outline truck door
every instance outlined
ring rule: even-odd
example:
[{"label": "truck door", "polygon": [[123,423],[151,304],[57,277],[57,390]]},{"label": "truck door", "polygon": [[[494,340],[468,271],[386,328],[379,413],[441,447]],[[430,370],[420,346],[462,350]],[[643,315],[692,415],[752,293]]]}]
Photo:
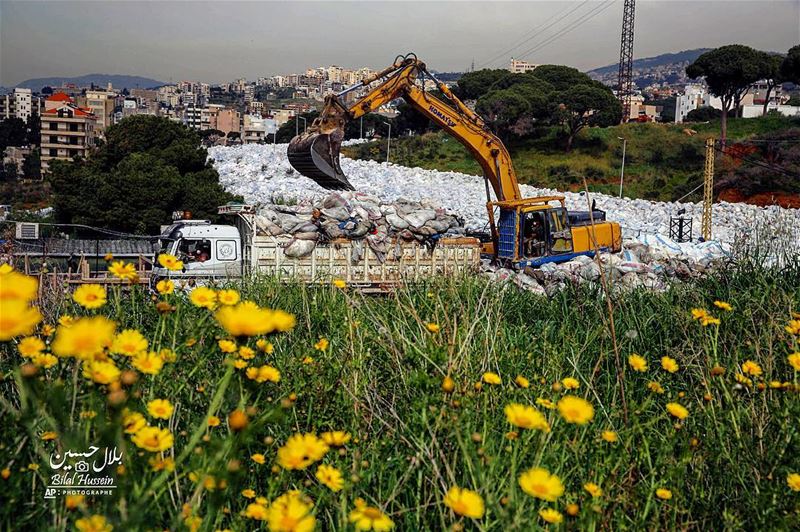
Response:
[{"label": "truck door", "polygon": [[213,260],[211,239],[180,239],[178,247],[179,258],[183,261],[186,276],[213,276],[215,273],[215,260]]},{"label": "truck door", "polygon": [[547,213],[548,228],[549,236],[548,241],[550,249],[550,253],[555,255],[573,252],[572,234],[568,222],[566,209],[560,207],[551,209]]}]

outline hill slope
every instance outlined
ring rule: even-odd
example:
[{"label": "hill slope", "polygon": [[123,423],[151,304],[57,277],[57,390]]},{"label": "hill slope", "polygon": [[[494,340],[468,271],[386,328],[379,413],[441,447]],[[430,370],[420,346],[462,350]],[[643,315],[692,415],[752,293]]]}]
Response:
[{"label": "hill slope", "polygon": [[49,86],[54,88],[62,86],[64,83],[73,84],[80,87],[94,85],[101,87],[105,87],[109,82],[116,88],[152,88],[165,85],[164,82],[150,78],[138,76],[94,73],[76,77],[48,77],[28,79],[18,84],[17,87],[28,88],[38,91],[42,89],[42,87]]},{"label": "hill slope", "polygon": [[[672,53],[667,53],[652,57],[636,59],[633,62],[633,72],[634,82],[641,88],[655,82],[682,83],[689,81],[685,74],[685,68],[699,56],[710,49],[706,48],[700,48]],[[617,63],[588,71],[587,74],[591,77],[607,84],[613,84],[617,82],[618,71],[619,67]]]}]

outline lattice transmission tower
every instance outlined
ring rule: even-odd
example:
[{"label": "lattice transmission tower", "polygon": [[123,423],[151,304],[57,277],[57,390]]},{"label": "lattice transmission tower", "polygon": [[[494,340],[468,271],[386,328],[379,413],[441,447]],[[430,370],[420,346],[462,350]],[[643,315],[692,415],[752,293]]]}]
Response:
[{"label": "lattice transmission tower", "polygon": [[634,29],[635,11],[635,0],[625,0],[622,25],[618,80],[618,97],[622,104],[623,109],[622,122],[627,122],[630,116],[631,98],[633,91],[632,66],[633,58]]}]

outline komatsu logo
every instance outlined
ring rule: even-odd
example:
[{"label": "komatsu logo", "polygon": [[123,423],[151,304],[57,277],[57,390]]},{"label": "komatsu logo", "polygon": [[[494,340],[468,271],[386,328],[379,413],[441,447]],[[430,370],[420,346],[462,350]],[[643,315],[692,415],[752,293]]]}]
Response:
[{"label": "komatsu logo", "polygon": [[445,125],[452,128],[456,125],[456,123],[437,109],[432,105],[429,106],[429,111],[443,121]]}]

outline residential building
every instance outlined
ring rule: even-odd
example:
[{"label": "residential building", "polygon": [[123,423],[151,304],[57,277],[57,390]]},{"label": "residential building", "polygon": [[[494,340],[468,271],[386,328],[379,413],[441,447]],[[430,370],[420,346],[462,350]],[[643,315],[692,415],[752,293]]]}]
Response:
[{"label": "residential building", "polygon": [[238,110],[226,108],[218,110],[216,117],[216,126],[214,129],[221,131],[227,135],[232,132],[241,132],[241,116]]},{"label": "residential building", "polygon": [[31,89],[19,88],[15,88],[13,92],[0,97],[0,120],[11,118],[18,118],[26,122],[30,116],[38,107],[38,98],[33,98]]},{"label": "residential building", "polygon": [[99,90],[87,90],[85,96],[76,98],[77,103],[81,107],[87,107],[96,116],[96,133],[103,137],[106,129],[113,124],[113,118],[116,94],[114,92]]},{"label": "residential building", "polygon": [[689,112],[702,106],[708,94],[704,86],[696,84],[686,84],[683,94],[676,95],[675,123],[682,123]]},{"label": "residential building", "polygon": [[530,63],[526,61],[518,60],[511,57],[510,65],[508,69],[511,73],[522,73],[529,72],[534,70],[540,65]]},{"label": "residential building", "polygon": [[21,147],[13,146],[8,146],[3,153],[3,157],[2,161],[4,168],[10,164],[14,164],[16,167],[18,176],[22,174],[24,161],[31,153],[31,148],[28,146]]},{"label": "residential building", "polygon": [[95,146],[95,130],[97,119],[90,109],[77,107],[72,101],[66,101],[60,96],[48,104],[41,116],[41,166],[43,174],[49,169],[49,161],[56,159],[67,160],[77,156],[87,157]]},{"label": "residential building", "polygon": [[263,102],[257,101],[253,101],[248,104],[249,111],[253,114],[262,115],[264,110],[264,106]]},{"label": "residential building", "polygon": [[183,123],[188,127],[197,130],[202,130],[202,114],[203,108],[192,105],[184,109],[184,116]]},{"label": "residential building", "polygon": [[258,115],[247,114],[243,116],[242,139],[243,143],[248,144],[254,144],[264,142],[266,134],[266,126],[265,119]]},{"label": "residential building", "polygon": [[291,120],[297,113],[297,111],[293,109],[272,109],[271,112],[272,117],[277,125],[279,127]]}]

